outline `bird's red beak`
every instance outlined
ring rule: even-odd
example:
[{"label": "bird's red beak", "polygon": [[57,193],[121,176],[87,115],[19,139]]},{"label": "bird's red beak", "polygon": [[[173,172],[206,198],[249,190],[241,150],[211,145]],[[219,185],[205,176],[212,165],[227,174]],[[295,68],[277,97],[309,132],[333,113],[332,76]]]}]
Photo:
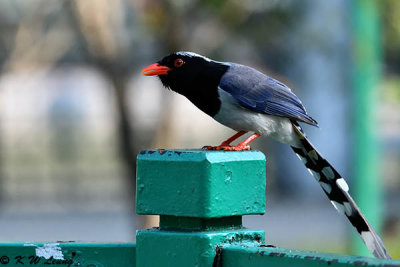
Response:
[{"label": "bird's red beak", "polygon": [[169,70],[172,70],[168,67],[159,65],[159,63],[155,63],[145,68],[141,71],[142,75],[147,76],[162,75],[166,75]]}]

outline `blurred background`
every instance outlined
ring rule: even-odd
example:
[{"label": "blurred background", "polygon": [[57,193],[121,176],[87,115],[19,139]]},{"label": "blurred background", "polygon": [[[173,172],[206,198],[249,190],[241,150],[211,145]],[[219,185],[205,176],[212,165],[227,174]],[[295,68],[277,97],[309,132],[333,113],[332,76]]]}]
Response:
[{"label": "blurred background", "polygon": [[[260,0],[241,1],[237,0],[114,0],[55,1],[49,0],[0,0],[0,229],[1,241],[83,240],[88,241],[135,241],[135,229],[157,225],[157,218],[135,215],[135,159],[139,150],[157,148],[198,148],[204,145],[217,145],[233,132],[203,114],[183,97],[163,89],[157,78],[140,76],[140,70],[171,52],[180,50],[197,52],[219,61],[232,61],[252,66],[286,83],[302,100],[308,111],[320,124],[320,128],[304,127],[313,143],[349,182],[352,194],[370,221],[380,232],[389,251],[394,258],[400,259],[400,2],[395,0],[376,1]],[[245,216],[244,226],[266,230],[267,243],[283,247],[341,253],[359,253],[360,242],[346,219],[335,211],[318,185],[288,147],[265,138],[259,138],[252,146],[267,155],[267,213],[263,216]]]}]

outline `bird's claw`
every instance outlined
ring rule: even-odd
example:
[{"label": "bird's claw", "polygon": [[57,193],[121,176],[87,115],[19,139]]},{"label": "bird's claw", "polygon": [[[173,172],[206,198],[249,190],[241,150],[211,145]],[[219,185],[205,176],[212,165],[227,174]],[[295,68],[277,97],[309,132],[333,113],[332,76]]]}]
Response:
[{"label": "bird's claw", "polygon": [[201,149],[205,150],[209,150],[224,151],[240,151],[249,150],[251,149],[250,146],[247,145],[243,146],[225,146],[219,145],[221,146],[205,146]]},{"label": "bird's claw", "polygon": [[249,147],[251,146],[246,145],[244,146],[228,146],[223,148],[224,151],[243,151],[252,149]]}]

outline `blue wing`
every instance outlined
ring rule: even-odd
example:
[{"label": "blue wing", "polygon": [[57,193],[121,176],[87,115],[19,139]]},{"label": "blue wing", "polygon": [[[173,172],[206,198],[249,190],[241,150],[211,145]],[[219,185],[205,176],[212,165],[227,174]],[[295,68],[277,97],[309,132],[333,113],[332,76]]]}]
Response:
[{"label": "blue wing", "polygon": [[300,100],[286,85],[256,70],[246,66],[232,63],[229,69],[222,77],[219,86],[221,89],[231,94],[238,102],[242,106],[253,111],[270,115],[280,116],[318,126],[318,123],[308,115]]}]

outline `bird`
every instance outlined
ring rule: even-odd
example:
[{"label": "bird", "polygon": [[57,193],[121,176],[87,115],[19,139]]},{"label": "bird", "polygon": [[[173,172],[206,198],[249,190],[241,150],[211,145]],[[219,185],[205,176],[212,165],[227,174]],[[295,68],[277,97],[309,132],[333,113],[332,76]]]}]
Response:
[{"label": "bird", "polygon": [[[368,249],[376,258],[391,258],[379,236],[365,217],[349,193],[349,187],[345,180],[336,170],[318,151],[309,140],[299,123],[305,123],[319,128],[317,121],[308,114],[300,99],[283,83],[253,68],[236,63],[216,61],[193,52],[180,51],[169,54],[157,62],[143,69],[141,73],[146,76],[158,76],[164,87],[184,96],[202,111],[220,123],[236,131],[234,135],[225,140],[219,146],[206,146],[202,149],[211,150],[234,151],[250,150],[249,143],[261,136],[268,136],[282,143],[289,145],[321,187],[336,210],[347,218],[360,236]],[[248,132],[254,133],[249,137],[234,147],[231,143]]]}]

